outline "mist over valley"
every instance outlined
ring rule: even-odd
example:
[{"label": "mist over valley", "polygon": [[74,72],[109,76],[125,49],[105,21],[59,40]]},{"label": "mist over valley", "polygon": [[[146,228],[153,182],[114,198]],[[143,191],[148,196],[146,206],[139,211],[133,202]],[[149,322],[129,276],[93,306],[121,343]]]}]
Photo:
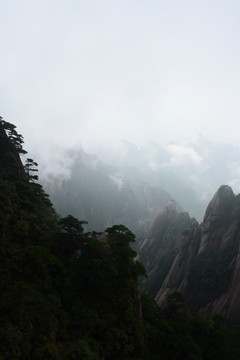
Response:
[{"label": "mist over valley", "polygon": [[[240,185],[238,174],[240,166],[240,149],[231,145],[214,143],[206,140],[201,136],[196,144],[192,143],[186,146],[175,143],[171,143],[164,147],[152,142],[142,146],[138,146],[126,140],[121,141],[118,145],[112,148],[98,148],[92,149],[92,155],[79,148],[67,150],[61,150],[59,159],[53,158],[53,162],[40,157],[41,179],[45,187],[49,193],[59,213],[73,212],[77,216],[89,222],[89,229],[104,229],[104,227],[116,223],[127,222],[127,226],[131,226],[129,220],[130,211],[135,220],[149,222],[164,205],[167,200],[175,200],[181,210],[186,211],[198,221],[202,221],[207,205],[215,192],[223,183],[232,187],[235,193],[239,191]],[[147,189],[154,191],[159,191],[159,197],[164,196],[158,205],[156,196],[151,195],[156,203],[148,203]],[[110,212],[107,216],[106,211]],[[138,212],[140,217],[136,216]]]}]

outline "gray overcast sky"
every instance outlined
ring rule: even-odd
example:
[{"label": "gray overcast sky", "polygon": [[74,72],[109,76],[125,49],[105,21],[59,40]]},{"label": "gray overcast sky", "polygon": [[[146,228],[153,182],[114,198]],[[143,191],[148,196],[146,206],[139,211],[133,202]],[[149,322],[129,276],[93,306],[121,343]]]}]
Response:
[{"label": "gray overcast sky", "polygon": [[101,143],[124,138],[137,143],[153,140],[165,144],[171,141],[186,142],[195,141],[200,133],[210,140],[239,144],[240,112],[240,0],[108,0],[0,0],[0,42],[1,46],[0,67],[0,114],[6,121],[13,122],[25,139],[25,147],[29,150],[53,144],[74,145],[80,142],[84,147],[95,142]]}]

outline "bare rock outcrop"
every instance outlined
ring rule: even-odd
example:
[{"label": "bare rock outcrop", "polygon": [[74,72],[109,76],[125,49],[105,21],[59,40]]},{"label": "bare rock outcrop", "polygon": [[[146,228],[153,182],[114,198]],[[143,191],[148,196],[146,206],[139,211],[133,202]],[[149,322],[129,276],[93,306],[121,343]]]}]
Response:
[{"label": "bare rock outcrop", "polygon": [[[217,313],[227,317],[231,322],[240,322],[240,199],[240,195],[235,196],[230,186],[224,185],[217,191],[207,208],[203,221],[200,225],[186,213],[174,213],[174,231],[172,230],[173,221],[166,221],[167,215],[167,210],[156,218],[151,227],[140,250],[140,259],[146,266],[149,281],[148,288],[154,290],[150,295],[154,296],[158,304],[164,306],[166,302],[166,296],[173,292],[178,291],[184,294],[188,306],[191,311],[196,311],[205,316],[212,316]],[[166,273],[161,273],[161,268],[165,269],[166,257],[170,259]],[[181,217],[186,221],[178,221]],[[152,255],[148,257],[149,250]],[[158,282],[158,276],[162,278]]]},{"label": "bare rock outcrop", "polygon": [[222,185],[216,193],[213,198],[210,202],[207,208],[201,227],[202,234],[201,237],[201,241],[198,253],[199,254],[203,252],[215,251],[228,245],[227,239],[223,240],[225,233],[229,231],[229,222],[231,215],[235,202],[235,197],[231,188],[226,185]]},{"label": "bare rock outcrop", "polygon": [[171,268],[164,281],[160,289],[155,297],[156,302],[163,307],[166,303],[167,295],[173,292],[178,291],[184,293],[187,286],[187,279],[186,275],[192,259],[196,255],[199,248],[200,238],[200,232],[196,221],[192,220],[192,228],[188,230],[183,232],[180,241],[181,247],[173,263]]},{"label": "bare rock outcrop", "polygon": [[170,269],[180,248],[182,241],[182,232],[187,229],[191,229],[192,223],[188,213],[178,213],[176,209],[176,205],[174,201],[170,201],[166,205],[164,209],[158,212],[139,250],[139,259],[145,266],[147,270],[147,278],[142,281],[141,286],[141,290],[150,294],[151,297],[155,297]]}]

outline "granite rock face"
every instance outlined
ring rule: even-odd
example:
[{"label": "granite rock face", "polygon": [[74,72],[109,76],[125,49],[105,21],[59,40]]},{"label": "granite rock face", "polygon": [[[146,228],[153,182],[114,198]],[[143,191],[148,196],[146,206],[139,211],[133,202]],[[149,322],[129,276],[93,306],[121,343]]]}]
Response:
[{"label": "granite rock face", "polygon": [[[167,295],[175,291],[183,292],[187,305],[191,311],[196,311],[205,316],[212,316],[217,313],[223,315],[233,322],[240,322],[240,199],[240,195],[235,196],[230,186],[222,185],[216,193],[208,206],[202,223],[199,224],[187,214],[182,215],[175,212],[173,216],[175,220],[181,216],[189,220],[178,224],[179,228],[172,232],[172,223],[166,222],[166,214],[164,219],[163,214],[154,221],[139,252],[139,259],[145,264],[149,278],[148,288],[156,290],[150,294],[159,304],[164,306]],[[162,280],[158,282],[158,277],[161,267],[165,267],[164,260],[167,253],[172,255],[168,270]],[[163,238],[167,240],[163,249],[162,244]],[[154,233],[153,229],[156,221],[158,225]],[[164,223],[166,231],[163,235]],[[157,229],[162,230],[157,233]],[[165,213],[169,212],[166,208]],[[152,275],[155,270],[155,276]]]},{"label": "granite rock face", "polygon": [[147,278],[142,281],[141,286],[141,290],[149,294],[153,299],[161,287],[163,282],[170,270],[177,255],[182,242],[182,232],[187,229],[191,229],[193,219],[190,218],[188,213],[178,213],[176,209],[176,205],[174,201],[170,201],[166,205],[164,209],[158,212],[146,235],[144,240],[138,251],[139,255],[139,259],[145,266],[147,270]]}]

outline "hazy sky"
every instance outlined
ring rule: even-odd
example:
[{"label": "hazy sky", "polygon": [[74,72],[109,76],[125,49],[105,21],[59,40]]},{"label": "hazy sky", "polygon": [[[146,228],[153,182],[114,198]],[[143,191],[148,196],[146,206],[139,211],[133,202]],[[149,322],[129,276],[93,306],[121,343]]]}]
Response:
[{"label": "hazy sky", "polygon": [[138,143],[154,140],[162,144],[175,141],[187,143],[196,140],[200,133],[211,141],[222,141],[240,144],[240,0],[108,0],[0,0],[0,41],[1,46],[0,67],[0,114],[4,119],[17,125],[17,130],[24,135],[26,150],[46,148],[55,144],[67,146],[81,143],[87,149],[88,144],[108,142],[123,138]]}]

